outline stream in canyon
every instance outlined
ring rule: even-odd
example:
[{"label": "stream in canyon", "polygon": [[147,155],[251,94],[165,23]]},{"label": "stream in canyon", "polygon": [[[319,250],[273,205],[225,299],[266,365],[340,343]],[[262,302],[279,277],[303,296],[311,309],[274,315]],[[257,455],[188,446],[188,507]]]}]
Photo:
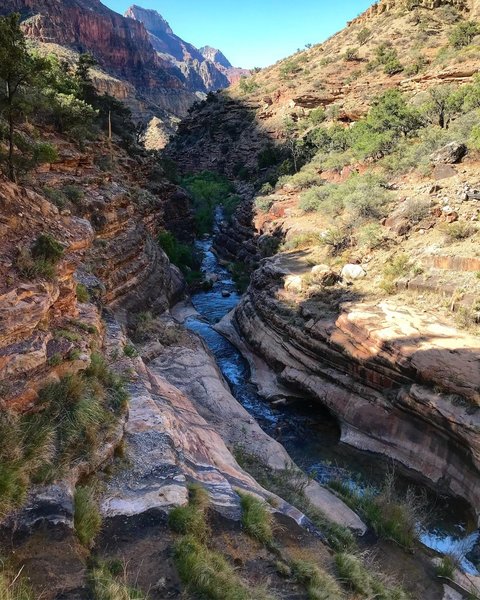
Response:
[{"label": "stream in canyon", "polygon": [[[202,271],[218,278],[210,290],[197,292],[192,295],[192,302],[198,314],[187,319],[186,326],[203,338],[214,355],[221,371],[236,398],[268,434],[280,442],[299,466],[324,484],[335,478],[354,486],[378,486],[384,478],[389,468],[385,462],[360,452],[339,442],[340,434],[338,425],[333,417],[316,402],[306,399],[274,406],[258,394],[256,386],[251,383],[249,365],[237,349],[223,336],[212,327],[238,304],[241,297],[229,271],[221,265],[212,249],[211,237],[196,242],[197,249],[203,254]],[[464,571],[471,574],[478,574],[478,570],[466,556],[480,540],[480,532],[474,528],[474,522],[466,506],[452,498],[439,497],[428,490],[428,523],[419,525],[422,544],[443,554],[451,554],[458,558]],[[397,486],[405,491],[410,485],[419,493],[422,489],[406,477],[397,474]]]}]

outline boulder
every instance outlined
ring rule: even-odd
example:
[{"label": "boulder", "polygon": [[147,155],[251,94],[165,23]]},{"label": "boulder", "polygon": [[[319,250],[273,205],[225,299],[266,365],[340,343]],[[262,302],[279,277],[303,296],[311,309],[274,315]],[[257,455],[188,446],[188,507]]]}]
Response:
[{"label": "boulder", "polygon": [[341,276],[344,281],[349,282],[363,278],[368,274],[366,272],[361,265],[355,264],[346,264],[342,269]]},{"label": "boulder", "polygon": [[289,291],[297,292],[301,292],[304,287],[304,282],[302,276],[298,275],[288,275],[285,279],[284,288]]},{"label": "boulder", "polygon": [[451,142],[439,150],[431,155],[431,159],[433,163],[440,164],[454,164],[460,162],[467,152],[467,148],[465,144],[457,142]]}]

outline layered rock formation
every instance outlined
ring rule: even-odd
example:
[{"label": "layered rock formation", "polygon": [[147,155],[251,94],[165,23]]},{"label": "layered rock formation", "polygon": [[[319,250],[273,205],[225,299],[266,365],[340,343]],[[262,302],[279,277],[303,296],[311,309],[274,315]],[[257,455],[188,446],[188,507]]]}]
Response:
[{"label": "layered rock formation", "polygon": [[446,492],[463,497],[477,510],[479,505],[480,452],[478,431],[480,426],[479,389],[480,360],[478,339],[440,322],[431,314],[426,315],[386,302],[354,302],[343,305],[339,314],[323,314],[299,303],[295,319],[282,300],[285,281],[293,274],[279,259],[268,259],[254,275],[250,288],[235,313],[235,322],[239,331],[256,351],[275,369],[281,381],[314,397],[336,415],[342,427],[342,441],[358,448],[383,455],[398,462],[419,478]]},{"label": "layered rock formation", "polygon": [[192,45],[175,35],[168,23],[157,11],[144,9],[133,4],[126,12],[125,16],[136,21],[143,23],[149,34],[151,44],[161,58],[170,63],[181,72],[189,89],[194,92],[208,92],[228,87],[230,81],[223,72],[219,70],[215,63],[206,57]]}]

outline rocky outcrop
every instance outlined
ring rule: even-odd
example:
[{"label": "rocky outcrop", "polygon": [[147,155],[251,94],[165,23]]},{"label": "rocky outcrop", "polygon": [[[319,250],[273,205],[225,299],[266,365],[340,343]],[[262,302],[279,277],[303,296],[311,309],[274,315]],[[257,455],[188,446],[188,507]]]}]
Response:
[{"label": "rocky outcrop", "polygon": [[207,60],[214,64],[217,69],[227,77],[230,84],[238,82],[243,76],[247,76],[251,73],[248,69],[244,69],[232,66],[230,62],[221,51],[210,46],[204,46],[198,50]]},{"label": "rocky outcrop", "polygon": [[479,504],[478,478],[480,467],[479,429],[480,425],[480,358],[477,338],[443,324],[430,314],[419,314],[413,310],[383,302],[352,303],[343,305],[339,314],[329,317],[299,306],[295,320],[280,299],[287,272],[268,259],[253,276],[251,286],[235,313],[235,321],[239,331],[251,345],[276,371],[280,380],[314,397],[336,415],[342,425],[342,441],[358,448],[379,454],[394,460],[419,478],[441,490],[465,498],[477,511]]}]

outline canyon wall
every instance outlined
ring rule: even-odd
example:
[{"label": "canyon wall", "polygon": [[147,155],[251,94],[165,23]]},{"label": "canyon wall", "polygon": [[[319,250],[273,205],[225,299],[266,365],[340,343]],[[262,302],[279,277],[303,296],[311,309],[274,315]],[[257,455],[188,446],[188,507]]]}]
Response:
[{"label": "canyon wall", "polygon": [[281,259],[267,259],[254,274],[248,291],[235,312],[235,322],[238,329],[254,350],[264,357],[277,374],[280,381],[306,393],[328,408],[341,422],[343,441],[360,449],[393,459],[417,478],[434,485],[435,489],[465,498],[477,512],[480,501],[478,481],[480,470],[480,413],[478,409],[480,382],[480,359],[478,339],[439,322],[432,313],[427,315],[387,302],[353,302],[342,305],[338,314],[314,312],[306,305],[292,314],[281,300],[285,280],[292,273],[281,264]]}]

